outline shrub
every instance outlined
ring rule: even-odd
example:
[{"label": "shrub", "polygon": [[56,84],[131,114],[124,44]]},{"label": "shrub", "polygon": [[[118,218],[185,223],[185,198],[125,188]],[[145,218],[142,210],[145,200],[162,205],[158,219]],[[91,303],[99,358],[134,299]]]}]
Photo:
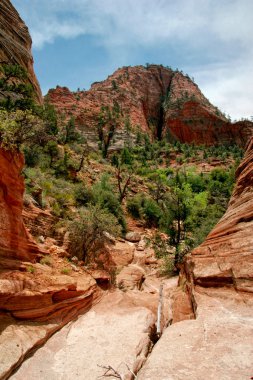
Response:
[{"label": "shrub", "polygon": [[176,274],[175,263],[175,256],[173,255],[168,255],[163,258],[163,264],[161,268],[160,274],[167,277],[171,277]]},{"label": "shrub", "polygon": [[143,210],[143,212],[144,218],[148,226],[151,227],[152,226],[157,227],[159,223],[159,221],[162,215],[162,212],[160,208],[156,202],[152,199],[151,198],[147,198],[144,203]]},{"label": "shrub", "polygon": [[74,192],[74,196],[77,203],[84,206],[88,204],[88,203],[92,203],[94,199],[92,191],[93,190],[89,187],[88,187],[83,183],[77,186]]},{"label": "shrub", "polygon": [[68,268],[63,268],[61,271],[62,274],[68,275],[69,274],[71,270]]},{"label": "shrub", "polygon": [[132,215],[133,218],[137,219],[141,219],[143,215],[144,196],[143,194],[137,194],[132,198],[127,201],[127,208],[128,212]]},{"label": "shrub", "polygon": [[27,111],[17,110],[14,112],[8,112],[0,109],[0,142],[3,148],[11,150],[15,149],[19,150],[24,142],[31,141],[34,136],[41,130],[42,126],[40,119],[34,116],[31,111],[25,110]]},{"label": "shrub", "polygon": [[27,269],[28,272],[33,274],[33,272],[34,274],[36,270],[35,269],[33,266],[28,266]]},{"label": "shrub", "polygon": [[52,266],[52,258],[49,256],[47,255],[43,257],[40,261],[41,264],[45,265]]},{"label": "shrub", "polygon": [[84,260],[86,264],[93,258],[95,258],[97,252],[99,247],[103,246],[106,240],[105,231],[112,235],[116,236],[121,233],[121,229],[115,216],[110,213],[106,210],[98,206],[88,205],[87,209],[82,209],[80,212],[79,219],[71,223],[70,228],[70,250],[72,255]]}]

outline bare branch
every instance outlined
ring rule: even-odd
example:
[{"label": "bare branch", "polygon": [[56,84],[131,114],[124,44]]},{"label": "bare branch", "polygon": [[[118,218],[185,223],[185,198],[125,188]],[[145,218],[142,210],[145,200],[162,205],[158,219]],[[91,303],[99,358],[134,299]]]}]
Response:
[{"label": "bare branch", "polygon": [[117,378],[121,380],[124,380],[123,376],[111,366],[110,365],[108,366],[96,365],[99,367],[105,370],[104,374],[98,377],[99,380],[99,378],[108,377],[112,377]]},{"label": "bare branch", "polygon": [[131,370],[127,363],[124,363],[129,371],[134,377],[134,379],[137,379],[137,375]]}]

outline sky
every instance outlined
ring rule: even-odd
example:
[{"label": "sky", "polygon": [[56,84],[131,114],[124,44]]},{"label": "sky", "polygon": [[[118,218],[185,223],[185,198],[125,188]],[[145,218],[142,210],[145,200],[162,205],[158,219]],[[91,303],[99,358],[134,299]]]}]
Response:
[{"label": "sky", "polygon": [[33,43],[33,53],[35,65],[35,71],[41,86],[43,94],[57,85],[66,86],[72,90],[89,89],[92,82],[104,80],[118,68],[124,66],[144,65],[148,63],[161,64],[182,70],[194,79],[206,97],[234,120],[253,116],[253,0],[12,0],[12,2],[29,28]]}]

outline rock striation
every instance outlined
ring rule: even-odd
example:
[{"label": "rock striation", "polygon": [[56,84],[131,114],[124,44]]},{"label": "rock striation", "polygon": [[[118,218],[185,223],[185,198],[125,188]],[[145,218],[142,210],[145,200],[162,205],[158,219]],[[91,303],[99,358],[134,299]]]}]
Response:
[{"label": "rock striation", "polygon": [[193,284],[205,287],[216,286],[214,287],[227,286],[233,288],[237,291],[249,292],[253,292],[253,237],[252,233],[253,225],[253,210],[252,206],[253,198],[253,138],[249,143],[245,157],[236,172],[237,180],[236,185],[226,212],[220,221],[208,236],[204,243],[194,250],[191,255],[186,261],[186,271],[191,273]]},{"label": "rock striation", "polygon": [[[142,380],[185,379],[215,379],[219,378],[235,380],[245,378],[252,378],[252,361],[253,349],[252,345],[253,327],[252,311],[253,307],[253,238],[252,234],[253,222],[252,204],[253,200],[253,139],[250,140],[244,159],[238,168],[236,185],[227,210],[225,214],[203,243],[186,257],[180,276],[179,288],[175,300],[173,316],[173,322],[177,322],[167,329],[155,347],[143,368],[138,375],[138,379]],[[196,320],[186,320],[193,311]],[[192,305],[192,312],[189,307],[189,299]],[[178,299],[184,304],[179,307]]]},{"label": "rock striation", "polygon": [[32,85],[36,98],[39,103],[42,103],[42,93],[33,68],[33,59],[31,49],[32,41],[27,27],[24,22],[20,17],[18,13],[9,0],[2,0],[0,4],[0,63],[18,64],[25,69],[28,75],[26,81]]},{"label": "rock striation", "polygon": [[18,268],[22,260],[33,262],[36,256],[40,251],[27,232],[24,226],[22,217],[24,182],[21,173],[23,167],[24,161],[23,157],[20,153],[7,151],[0,149],[0,211],[1,209],[0,218],[0,270]]},{"label": "rock striation", "polygon": [[232,123],[215,107],[205,97],[197,86],[189,76],[177,71],[157,65],[125,67],[119,69],[102,82],[95,82],[88,91],[71,92],[67,87],[58,87],[49,91],[45,99],[53,104],[61,115],[65,115],[67,121],[72,115],[75,119],[76,125],[85,136],[92,147],[97,149],[99,138],[98,127],[102,108],[108,106],[110,110],[116,103],[121,111],[117,120],[112,143],[110,149],[116,149],[122,147],[126,141],[135,141],[137,131],[148,134],[153,139],[165,137],[170,141],[178,140],[184,143],[192,143],[209,145],[233,142],[244,147],[253,130],[253,122],[244,122]]},{"label": "rock striation", "polygon": [[95,281],[89,274],[84,271],[67,275],[55,272],[49,266],[38,263],[45,252],[40,249],[25,228],[22,217],[24,182],[21,173],[24,163],[24,159],[21,153],[8,151],[0,149],[0,332],[1,330],[0,341],[2,355],[8,351],[8,354],[0,359],[0,379],[6,379],[16,366],[21,363],[29,352],[46,341],[53,333],[65,324],[76,317],[79,313],[87,311],[96,302],[100,295]]}]

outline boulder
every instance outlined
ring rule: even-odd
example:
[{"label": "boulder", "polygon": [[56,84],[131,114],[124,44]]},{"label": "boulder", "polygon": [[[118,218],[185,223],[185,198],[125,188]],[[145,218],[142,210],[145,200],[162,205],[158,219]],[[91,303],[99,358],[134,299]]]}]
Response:
[{"label": "boulder", "polygon": [[129,289],[141,289],[142,284],[145,278],[145,272],[143,268],[135,264],[131,264],[126,267],[124,267],[121,271],[116,277],[116,283],[119,288],[124,290]]},{"label": "boulder", "polygon": [[134,254],[135,247],[127,242],[122,242],[118,241],[113,245],[107,246],[112,263],[117,267],[121,267],[120,268],[127,265],[132,262]]},{"label": "boulder", "polygon": [[140,241],[141,240],[141,236],[140,233],[136,232],[128,232],[125,237],[126,240],[132,242],[134,242],[135,243]]}]

